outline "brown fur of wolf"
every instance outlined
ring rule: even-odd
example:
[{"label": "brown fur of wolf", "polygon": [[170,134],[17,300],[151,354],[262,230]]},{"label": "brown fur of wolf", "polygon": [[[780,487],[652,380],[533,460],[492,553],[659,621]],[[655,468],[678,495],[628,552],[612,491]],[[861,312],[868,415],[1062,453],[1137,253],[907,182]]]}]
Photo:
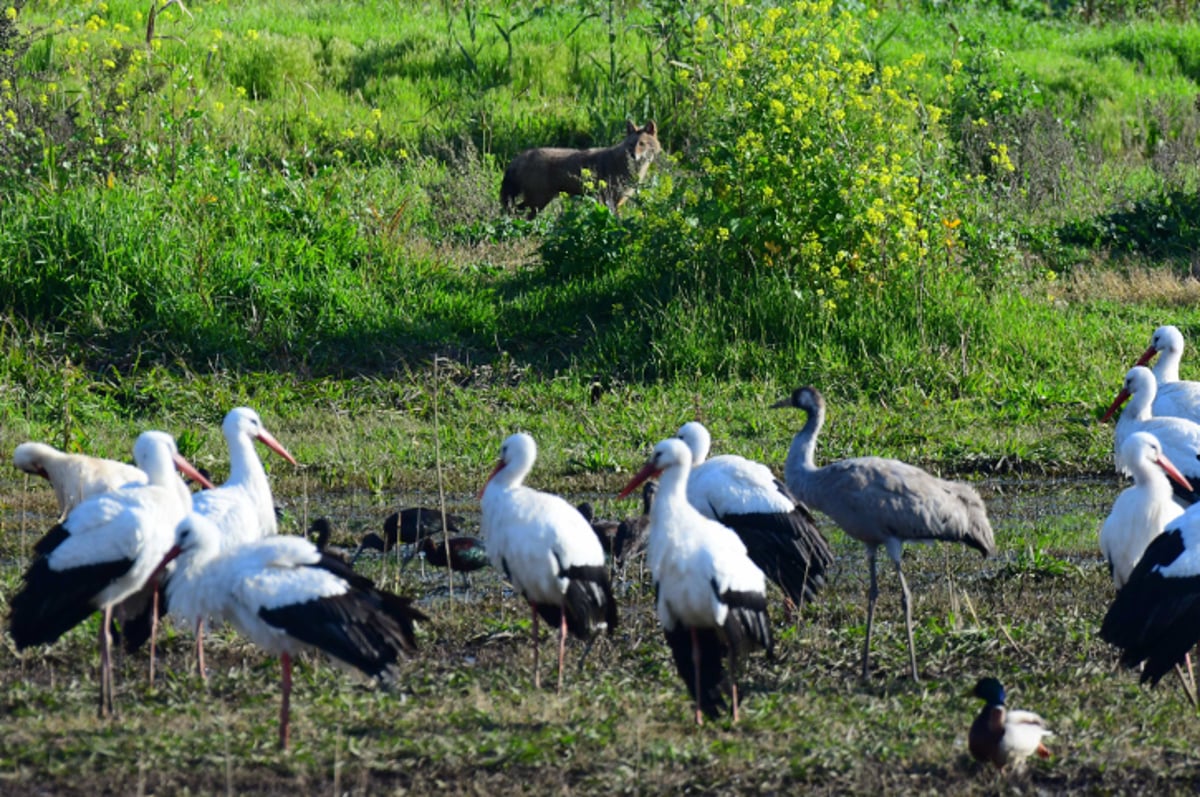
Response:
[{"label": "brown fur of wolf", "polygon": [[521,208],[526,209],[528,218],[532,218],[559,194],[582,195],[585,187],[584,170],[589,172],[589,180],[600,186],[599,196],[614,212],[632,193],[661,149],[653,119],[640,129],[627,119],[625,139],[612,147],[581,150],[565,148],[536,148],[525,151],[515,157],[506,170],[502,183],[500,197],[503,208],[510,213]]}]

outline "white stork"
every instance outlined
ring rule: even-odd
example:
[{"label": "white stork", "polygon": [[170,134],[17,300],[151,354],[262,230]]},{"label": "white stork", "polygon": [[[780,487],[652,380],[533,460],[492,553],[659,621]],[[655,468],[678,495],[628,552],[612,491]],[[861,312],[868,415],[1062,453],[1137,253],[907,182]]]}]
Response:
[{"label": "white stork", "polygon": [[175,468],[204,485],[208,481],[177,452],[173,439],[163,432],[149,431],[141,433],[134,446],[134,460],[149,479],[146,485],[128,485],[81,502],[34,546],[35,558],[25,574],[21,589],[12,599],[9,620],[10,632],[18,649],[51,643],[99,609],[105,613],[100,628],[101,682],[100,714],[105,717],[113,710],[113,695],[110,627],[113,607],[140,590],[154,576],[165,553],[172,545],[175,525],[191,510],[189,493],[181,490]]},{"label": "white stork", "polygon": [[[230,550],[242,544],[276,534],[277,524],[273,498],[265,470],[253,443],[258,440],[292,464],[297,464],[295,459],[265,427],[257,412],[247,407],[237,407],[227,413],[221,426],[230,454],[230,475],[219,487],[196,494],[193,500],[194,511],[207,519],[218,529],[223,550]],[[195,628],[197,661],[201,679],[206,679],[203,645],[204,615],[188,616],[173,609],[168,596],[167,604],[172,614]],[[168,584],[174,574],[164,578]]]},{"label": "white stork", "polygon": [[[689,447],[679,439],[667,439],[656,445],[649,460],[617,497],[629,496],[645,480],[660,476],[658,492],[650,509],[647,557],[655,588],[657,613],[679,673],[695,702],[695,720],[700,725],[704,714],[715,719],[724,708],[726,691],[731,697],[733,722],[738,720],[737,672],[741,659],[759,647],[771,653],[773,646],[767,610],[765,574],[749,557],[745,545],[734,531],[700,513],[688,500],[687,493],[692,457]],[[729,681],[727,685],[724,663],[729,658]]]},{"label": "white stork", "polygon": [[825,400],[814,387],[800,387],[773,407],[798,407],[807,413],[806,423],[793,439],[784,468],[787,484],[802,501],[832,518],[847,534],[865,544],[870,573],[866,633],[862,661],[862,677],[866,679],[874,608],[878,593],[876,561],[878,547],[882,544],[894,565],[900,585],[913,680],[919,680],[912,627],[911,595],[901,567],[902,545],[907,542],[953,541],[968,545],[987,557],[995,552],[993,535],[982,498],[968,485],[936,478],[920,468],[897,460],[874,457],[851,458],[816,467],[814,458],[816,441],[825,418]]},{"label": "white stork", "polygon": [[538,667],[538,615],[559,629],[558,662],[558,687],[561,691],[567,631],[587,642],[584,657],[600,630],[613,631],[617,624],[617,607],[613,597],[603,548],[586,520],[577,509],[558,496],[528,488],[522,484],[537,456],[536,444],[529,434],[517,433],[503,440],[498,461],[481,491],[481,529],[490,561],[529,603],[531,609],[535,688],[541,688]]},{"label": "white stork", "polygon": [[221,532],[222,545],[230,547],[277,533],[277,523],[271,489],[261,461],[253,444],[256,439],[293,465],[297,464],[295,459],[265,427],[258,413],[248,407],[239,407],[228,411],[221,427],[230,453],[230,475],[218,488],[201,492],[194,497],[194,510],[209,519]]},{"label": "white stork", "polygon": [[1135,432],[1125,440],[1120,455],[1133,478],[1134,485],[1126,489],[1118,496],[1101,528],[1099,536],[1100,548],[1108,563],[1117,590],[1123,587],[1150,541],[1161,533],[1166,524],[1182,514],[1183,510],[1173,499],[1168,477],[1190,490],[1191,486],[1164,454],[1158,440],[1148,432]]},{"label": "white stork", "polygon": [[1173,487],[1176,499],[1186,506],[1200,498],[1195,482],[1200,479],[1200,424],[1180,417],[1158,417],[1153,414],[1152,407],[1157,391],[1154,375],[1145,366],[1135,366],[1127,372],[1122,388],[1102,418],[1105,423],[1128,398],[1128,403],[1121,412],[1115,427],[1114,440],[1115,461],[1119,472],[1128,473],[1129,469],[1122,459],[1123,444],[1130,435],[1138,431],[1148,432],[1158,439],[1163,452],[1185,478],[1194,485],[1190,491],[1176,483]]},{"label": "white stork", "polygon": [[733,530],[743,542],[752,561],[781,589],[794,606],[800,607],[813,599],[824,584],[824,573],[833,563],[832,552],[809,511],[765,465],[734,455],[722,455],[706,460],[711,444],[711,435],[703,424],[694,421],[683,424],[676,436],[686,443],[692,453],[692,466],[687,482],[687,500],[702,514]]},{"label": "white stork", "polygon": [[1158,354],[1159,358],[1152,369],[1157,383],[1157,393],[1152,405],[1153,416],[1169,416],[1185,418],[1200,423],[1200,381],[1180,381],[1179,368],[1184,348],[1183,336],[1179,329],[1171,324],[1157,328],[1152,335],[1150,344],[1135,364],[1146,365]]},{"label": "white stork", "polygon": [[85,499],[130,484],[146,484],[146,473],[136,466],[114,460],[80,454],[69,454],[41,442],[25,442],[15,448],[13,458],[14,465],[24,472],[44,478],[50,483],[55,493],[60,514],[59,519],[64,519],[72,508]]},{"label": "white stork", "polygon": [[1168,672],[1186,661],[1188,653],[1200,640],[1200,508],[1193,505],[1167,525],[1162,533],[1151,541],[1123,587],[1117,594],[1103,620],[1099,636],[1121,650],[1120,662],[1127,667],[1133,668],[1144,662],[1139,681],[1155,684]]},{"label": "white stork", "polygon": [[279,738],[281,747],[288,747],[292,656],[304,650],[317,649],[382,681],[391,680],[402,654],[415,654],[414,622],[428,620],[409,600],[378,589],[367,579],[354,573],[344,559],[322,553],[306,538],[289,535],[270,536],[227,549],[222,532],[206,518],[193,512],[180,522],[175,533],[175,543],[162,561],[177,559],[177,567],[166,587],[171,608],[186,617],[205,616],[226,620],[262,649],[281,658],[282,680]]}]

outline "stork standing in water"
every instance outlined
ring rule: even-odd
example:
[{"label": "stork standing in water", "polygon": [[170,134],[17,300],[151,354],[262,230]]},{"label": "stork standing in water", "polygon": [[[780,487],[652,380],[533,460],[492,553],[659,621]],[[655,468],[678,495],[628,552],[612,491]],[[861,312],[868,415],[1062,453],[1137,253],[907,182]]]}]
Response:
[{"label": "stork standing in water", "polygon": [[[741,659],[759,647],[771,652],[773,647],[767,610],[765,576],[749,557],[745,545],[734,531],[702,514],[688,501],[687,490],[692,459],[690,448],[678,438],[657,443],[650,459],[618,495],[624,498],[649,478],[660,477],[658,493],[650,509],[647,557],[655,588],[657,612],[678,671],[695,702],[695,721],[701,725],[704,715],[715,718],[725,706],[725,691],[731,696],[733,722],[738,722],[737,672]],[[725,660],[730,662],[726,684]]]},{"label": "stork standing in water", "polygon": [[1125,441],[1119,455],[1133,477],[1134,485],[1124,490],[1116,499],[1109,514],[1102,525],[1099,536],[1100,549],[1108,562],[1116,589],[1122,588],[1150,542],[1161,533],[1165,525],[1183,513],[1183,509],[1174,501],[1168,477],[1190,490],[1191,486],[1174,465],[1164,454],[1157,438],[1147,432],[1134,432]]},{"label": "stork standing in water", "polygon": [[391,680],[401,656],[416,653],[414,622],[428,620],[409,600],[378,589],[367,579],[354,573],[342,558],[321,553],[312,542],[299,536],[277,535],[246,542],[232,548],[225,546],[224,533],[204,517],[192,512],[176,528],[174,546],[167,552],[163,562],[178,558],[175,574],[166,587],[170,604],[188,616],[207,616],[229,622],[258,646],[281,659],[282,678],[279,738],[281,748],[288,747],[292,657],[303,650],[317,649],[380,680]]},{"label": "stork standing in water", "polygon": [[1152,336],[1149,346],[1135,364],[1145,366],[1158,354],[1159,359],[1152,368],[1157,384],[1157,392],[1151,408],[1154,416],[1170,416],[1183,418],[1200,423],[1200,382],[1179,380],[1179,368],[1184,348],[1183,335],[1177,327],[1170,325],[1157,327]]},{"label": "stork standing in water", "polygon": [[147,477],[148,483],[128,485],[81,502],[34,546],[35,558],[25,574],[21,590],[12,598],[9,619],[10,633],[19,650],[38,644],[50,644],[99,609],[104,615],[100,628],[101,690],[99,715],[107,716],[114,710],[110,629],[113,607],[140,590],[155,574],[165,553],[172,546],[174,528],[191,508],[189,492],[182,490],[175,468],[204,485],[208,481],[177,452],[173,439],[163,432],[149,431],[141,433],[134,446],[134,460]]},{"label": "stork standing in water", "polygon": [[[272,494],[265,470],[253,443],[258,440],[293,465],[297,464],[296,460],[265,427],[258,413],[246,406],[229,410],[221,426],[230,454],[230,475],[220,487],[198,493],[193,500],[194,511],[209,520],[218,530],[221,550],[231,550],[244,543],[277,534],[277,522]],[[188,614],[171,605],[168,597],[168,606],[175,617],[195,627],[197,661],[201,679],[206,679],[203,645],[204,616]]]},{"label": "stork standing in water", "polygon": [[996,550],[984,503],[978,493],[967,485],[937,478],[919,468],[897,460],[874,457],[861,457],[835,461],[818,469],[814,460],[816,441],[825,418],[825,402],[821,394],[813,387],[800,387],[774,407],[796,407],[808,413],[806,423],[793,439],[786,461],[785,475],[788,486],[802,501],[832,518],[846,533],[865,544],[870,574],[866,631],[862,661],[862,678],[868,675],[870,641],[875,603],[878,595],[876,567],[877,550],[882,544],[893,563],[900,584],[913,680],[919,680],[913,636],[910,592],[901,567],[902,545],[907,542],[953,541],[968,545],[987,557]]},{"label": "stork standing in water", "polygon": [[481,530],[492,566],[500,570],[531,607],[535,689],[541,687],[538,666],[538,615],[559,629],[558,664],[558,687],[561,691],[567,631],[587,642],[584,657],[599,631],[613,632],[618,620],[603,549],[590,526],[577,509],[558,496],[528,488],[522,484],[536,458],[536,443],[528,434],[520,433],[507,437],[501,446],[499,459],[481,491]]},{"label": "stork standing in water", "polygon": [[1118,419],[1114,434],[1115,463],[1119,472],[1128,473],[1129,469],[1121,454],[1126,439],[1136,431],[1148,432],[1158,439],[1163,452],[1192,486],[1191,491],[1176,483],[1173,488],[1177,500],[1188,506],[1200,498],[1196,483],[1200,476],[1200,424],[1180,417],[1156,417],[1151,409],[1158,391],[1153,374],[1145,366],[1135,366],[1126,373],[1122,388],[1102,418],[1105,423],[1128,400]]},{"label": "stork standing in water", "polygon": [[55,493],[60,514],[59,519],[64,519],[72,508],[87,498],[131,484],[147,484],[146,473],[135,466],[114,460],[79,454],[65,453],[49,445],[37,442],[27,442],[16,446],[13,457],[14,465],[24,472],[41,477],[49,481]]},{"label": "stork standing in water", "polygon": [[808,510],[766,466],[739,456],[723,455],[706,460],[711,446],[711,435],[703,424],[693,421],[684,424],[676,434],[692,452],[692,466],[687,481],[687,497],[692,506],[705,516],[733,530],[743,542],[750,558],[783,592],[793,605],[800,607],[814,599],[824,583],[824,573],[833,563],[832,552]]}]

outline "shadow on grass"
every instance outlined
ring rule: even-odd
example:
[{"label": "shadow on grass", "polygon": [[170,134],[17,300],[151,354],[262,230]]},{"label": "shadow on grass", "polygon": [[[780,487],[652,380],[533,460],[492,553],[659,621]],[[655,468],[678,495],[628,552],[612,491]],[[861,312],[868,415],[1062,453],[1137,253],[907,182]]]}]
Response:
[{"label": "shadow on grass", "polygon": [[1120,254],[1140,255],[1168,262],[1184,273],[1195,272],[1200,262],[1200,195],[1175,190],[1159,196],[1130,203],[1128,207],[1096,218],[1080,220],[1066,224],[1058,230],[1058,237],[1065,244],[1101,249]]}]

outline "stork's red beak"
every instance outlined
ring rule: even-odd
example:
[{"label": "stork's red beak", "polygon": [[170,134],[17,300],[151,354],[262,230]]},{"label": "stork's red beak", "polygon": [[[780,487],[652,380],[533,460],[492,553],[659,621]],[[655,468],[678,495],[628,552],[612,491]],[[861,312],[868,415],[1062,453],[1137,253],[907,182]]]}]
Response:
[{"label": "stork's red beak", "polygon": [[278,442],[276,438],[264,429],[257,434],[257,439],[286,460],[293,465],[298,465],[297,460]]},{"label": "stork's red beak", "polygon": [[501,458],[496,464],[478,493],[477,498],[482,499],[484,493],[489,483],[506,465],[505,461]]},{"label": "stork's red beak", "polygon": [[212,482],[203,475],[180,454],[177,453],[173,455],[174,463],[177,469],[189,478],[198,483],[207,489],[214,489]]},{"label": "stork's red beak", "polygon": [[1156,462],[1166,473],[1168,477],[1172,479],[1189,491],[1193,490],[1189,481],[1164,454],[1160,454]]},{"label": "stork's red beak", "polygon": [[1135,364],[1135,366],[1145,366],[1157,354],[1157,350],[1154,346],[1150,346],[1140,357]]},{"label": "stork's red beak", "polygon": [[657,477],[662,474],[662,469],[656,469],[652,461],[646,464],[632,479],[618,495],[618,499],[624,498],[628,496],[639,486],[648,479]]},{"label": "stork's red beak", "polygon": [[1131,395],[1128,390],[1122,388],[1100,421],[1105,424],[1116,412],[1121,406]]}]

